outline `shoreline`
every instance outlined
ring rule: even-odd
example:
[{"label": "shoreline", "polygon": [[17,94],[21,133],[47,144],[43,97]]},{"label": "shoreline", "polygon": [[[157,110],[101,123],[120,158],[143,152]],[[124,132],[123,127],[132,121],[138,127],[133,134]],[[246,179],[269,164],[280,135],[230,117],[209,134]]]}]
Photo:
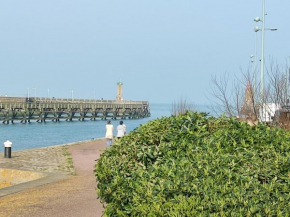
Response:
[{"label": "shoreline", "polygon": [[59,144],[55,145],[52,145],[41,147],[32,148],[24,149],[13,150],[13,144],[12,146],[11,155],[16,152],[17,153],[22,151],[35,150],[41,149],[54,148],[67,146],[76,145],[80,143],[87,143],[89,142],[101,140],[105,138],[106,137],[99,137],[101,138],[96,138],[92,139],[79,141],[68,143]]}]

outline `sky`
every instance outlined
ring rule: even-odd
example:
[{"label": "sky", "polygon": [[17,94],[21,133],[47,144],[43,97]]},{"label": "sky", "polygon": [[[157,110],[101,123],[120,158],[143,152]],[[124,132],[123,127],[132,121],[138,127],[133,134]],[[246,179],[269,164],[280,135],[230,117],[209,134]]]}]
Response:
[{"label": "sky", "polygon": [[[255,53],[255,35],[257,34],[258,57],[260,54],[261,32],[255,33],[253,30],[255,26],[261,27],[261,23],[254,23],[254,17],[262,17],[262,0],[243,0],[238,1],[228,0],[219,1],[171,0],[111,0],[107,1],[93,0],[51,0],[47,1],[31,0],[0,1],[0,95],[27,97],[28,91],[31,96],[44,97],[71,98],[73,93],[73,98],[86,99],[116,99],[117,81],[123,81],[123,99],[128,100],[147,100],[151,103],[171,103],[182,98],[196,104],[208,104],[212,76],[222,76],[226,73],[233,76],[251,67],[250,55]],[[265,62],[269,58],[284,64],[290,56],[289,0],[266,0],[266,15],[265,24],[266,28],[278,28],[275,32],[265,31]]]}]

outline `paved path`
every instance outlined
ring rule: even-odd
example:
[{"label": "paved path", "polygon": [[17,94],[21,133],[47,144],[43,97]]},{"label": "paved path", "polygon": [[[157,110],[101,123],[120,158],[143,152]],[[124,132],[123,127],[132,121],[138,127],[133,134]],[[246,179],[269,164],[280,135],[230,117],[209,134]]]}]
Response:
[{"label": "paved path", "polygon": [[103,206],[96,198],[96,194],[95,190],[96,184],[95,178],[93,172],[95,163],[95,159],[99,158],[100,154],[106,147],[105,140],[97,140],[89,142],[83,143],[77,145],[67,146],[70,153],[71,153],[75,168],[76,175],[53,183],[22,191],[21,192],[5,196],[0,198],[0,216],[23,217],[97,217],[102,216]]}]

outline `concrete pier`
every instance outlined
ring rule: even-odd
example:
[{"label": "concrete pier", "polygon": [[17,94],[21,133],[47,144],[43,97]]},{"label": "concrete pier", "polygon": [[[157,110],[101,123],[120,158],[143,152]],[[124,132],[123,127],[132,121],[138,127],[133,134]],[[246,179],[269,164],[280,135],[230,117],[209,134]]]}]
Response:
[{"label": "concrete pier", "polygon": [[54,98],[41,98],[33,97],[35,98],[13,97],[0,97],[0,121],[6,124],[17,122],[26,123],[32,120],[39,122],[44,122],[48,120],[55,121],[65,120],[67,121],[78,120],[83,121],[87,119],[91,120],[121,119],[137,119],[151,116],[150,115],[149,101],[134,101],[112,100],[94,100],[76,99]]}]

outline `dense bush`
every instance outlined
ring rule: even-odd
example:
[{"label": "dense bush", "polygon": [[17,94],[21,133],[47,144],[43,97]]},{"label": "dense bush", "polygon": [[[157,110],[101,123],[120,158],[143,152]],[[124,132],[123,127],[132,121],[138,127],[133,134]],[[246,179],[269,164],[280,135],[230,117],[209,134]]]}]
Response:
[{"label": "dense bush", "polygon": [[247,124],[231,118],[222,117],[218,118],[208,117],[205,113],[193,113],[154,120],[136,129],[113,145],[103,153],[96,165],[95,175],[98,182],[97,189],[100,199],[107,204],[104,215],[109,216],[243,216],[289,216],[290,210],[290,136],[289,132],[276,128],[272,129],[264,125],[251,127]]}]

